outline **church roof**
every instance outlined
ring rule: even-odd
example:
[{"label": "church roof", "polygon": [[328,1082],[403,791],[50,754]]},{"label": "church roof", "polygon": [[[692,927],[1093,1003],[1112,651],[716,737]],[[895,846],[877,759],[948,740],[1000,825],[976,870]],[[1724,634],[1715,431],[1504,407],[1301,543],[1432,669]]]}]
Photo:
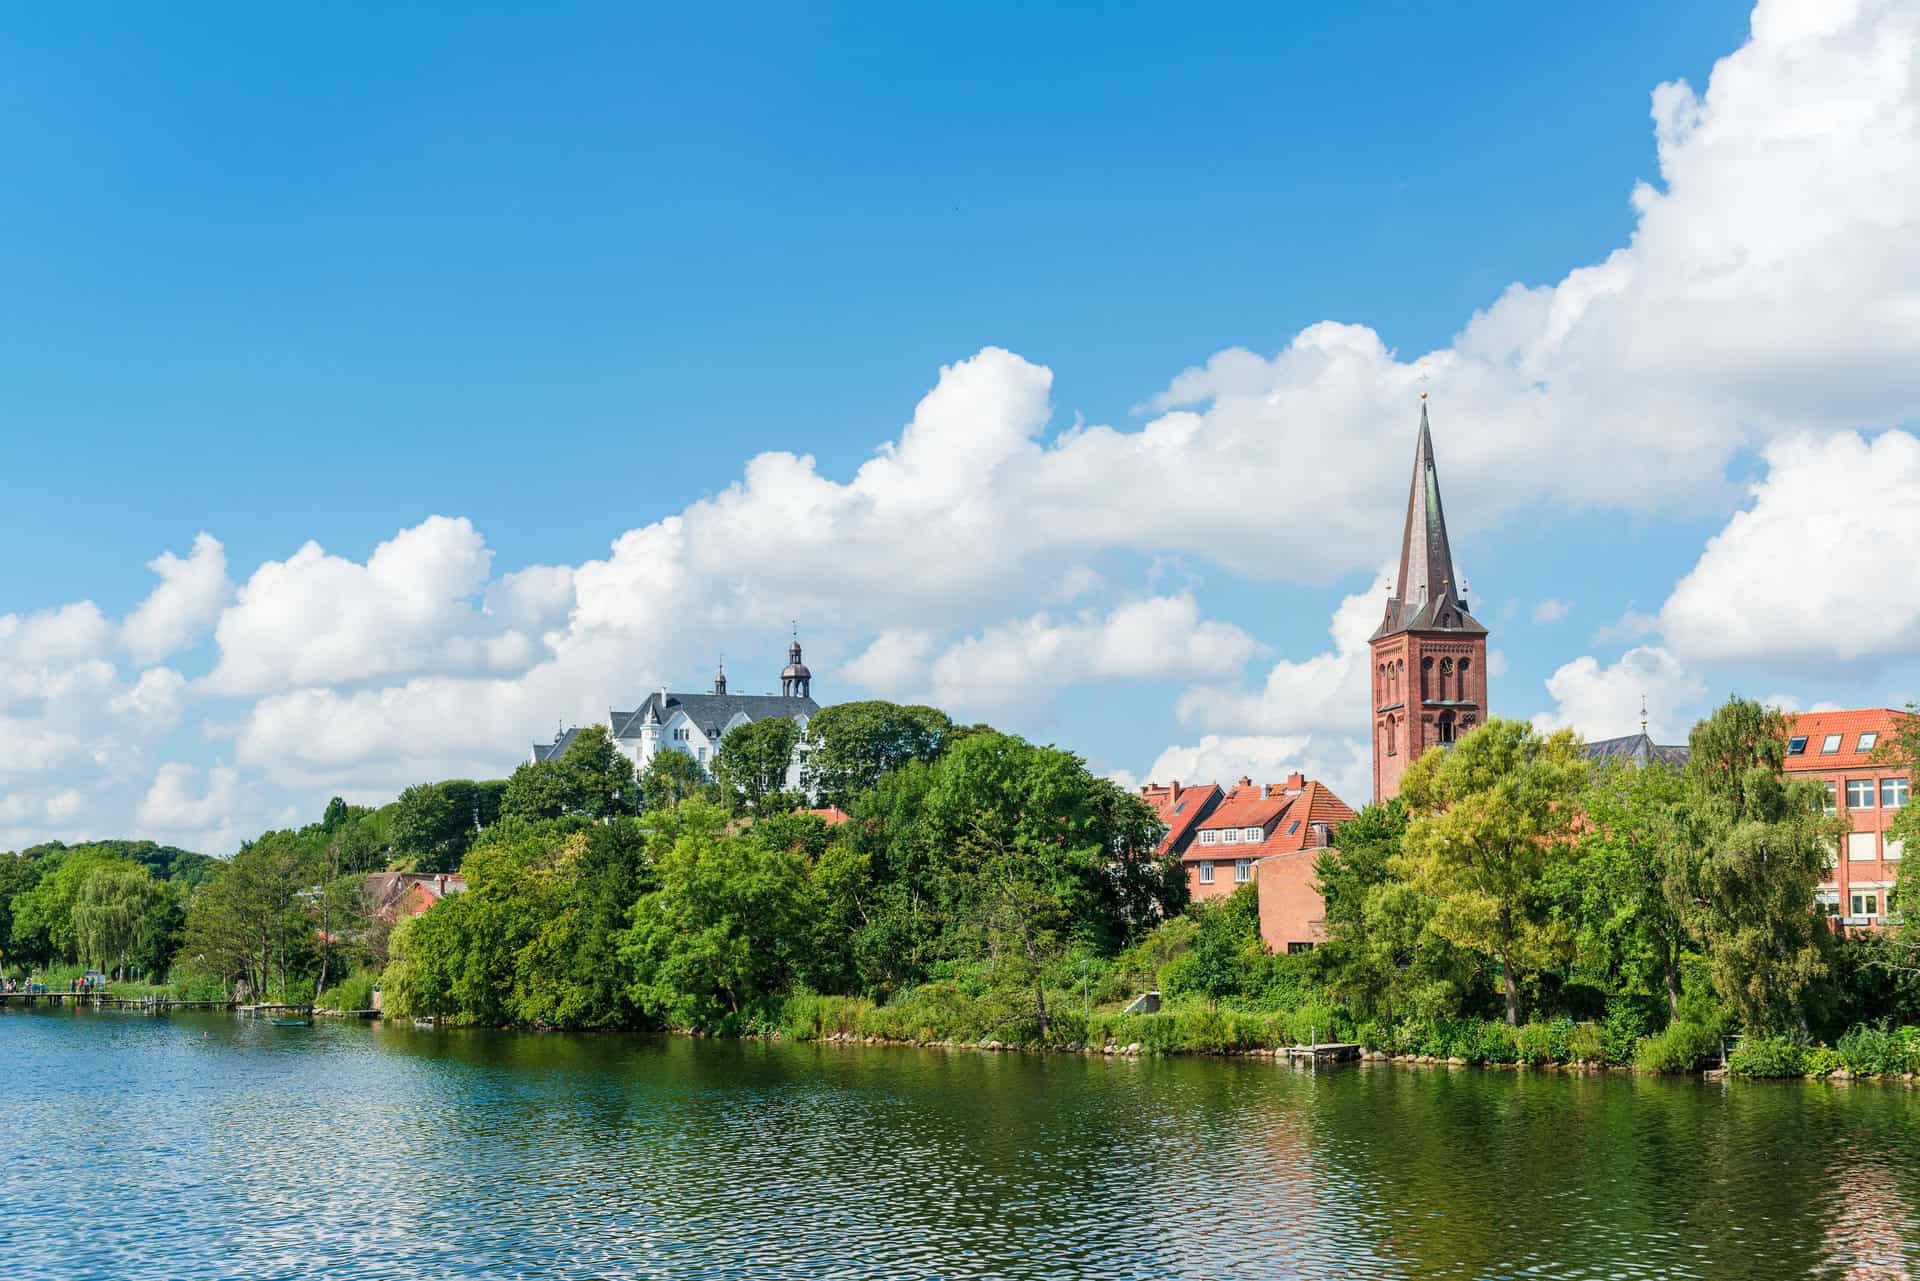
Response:
[{"label": "church roof", "polygon": [[1423,400],[1397,580],[1375,639],[1404,631],[1438,631],[1484,635],[1487,629],[1469,614],[1453,561],[1434,459],[1426,404]]},{"label": "church roof", "polygon": [[812,715],[821,709],[812,698],[765,695],[655,692],[632,711],[609,710],[613,737],[617,739],[635,737],[647,711],[652,710],[662,723],[669,721],[675,713],[682,712],[710,739],[717,742],[736,715],[743,714],[751,721]]},{"label": "church roof", "polygon": [[1644,731],[1637,734],[1589,742],[1582,749],[1583,755],[1591,761],[1627,760],[1642,766],[1657,761],[1675,770],[1684,767],[1690,753],[1687,745],[1659,745]]}]

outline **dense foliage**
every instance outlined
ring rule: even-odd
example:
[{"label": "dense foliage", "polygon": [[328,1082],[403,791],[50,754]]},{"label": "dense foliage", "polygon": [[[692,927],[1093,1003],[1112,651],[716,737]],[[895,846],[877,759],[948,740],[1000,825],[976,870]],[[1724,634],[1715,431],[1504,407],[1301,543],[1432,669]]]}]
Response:
[{"label": "dense foliage", "polygon": [[[580,731],[558,759],[521,766],[509,780],[421,782],[380,810],[331,801],[318,824],[263,834],[223,861],[140,841],[49,846],[0,857],[0,922],[10,973],[94,965],[204,993],[261,994],[363,1010],[379,988],[388,1013],[476,1024],[1134,1045],[1149,1051],[1231,1052],[1334,1037],[1396,1054],[1485,1063],[1602,1062],[1681,1072],[1716,1062],[1737,1034],[1730,1070],[1753,1075],[1904,1072],[1919,1062],[1920,934],[1907,927],[1845,938],[1820,918],[1812,895],[1846,820],[1824,814],[1822,788],[1783,775],[1780,715],[1736,698],[1694,729],[1688,768],[1586,761],[1573,738],[1498,719],[1412,765],[1400,799],[1360,810],[1317,861],[1327,940],[1313,952],[1276,956],[1261,941],[1255,888],[1193,906],[1152,811],[1066,751],[952,721],[932,708],[861,702],[821,711],[801,738],[792,722],[756,722],[727,735],[710,771],[686,753],[664,752],[638,777],[602,729]],[[461,872],[466,886],[411,920],[369,894],[368,871]],[[1882,751],[1912,769],[1920,734],[1910,730]],[[1158,1012],[1122,1013],[1130,999],[1153,990]],[[1908,807],[1892,830],[1913,834],[1919,809]]]}]

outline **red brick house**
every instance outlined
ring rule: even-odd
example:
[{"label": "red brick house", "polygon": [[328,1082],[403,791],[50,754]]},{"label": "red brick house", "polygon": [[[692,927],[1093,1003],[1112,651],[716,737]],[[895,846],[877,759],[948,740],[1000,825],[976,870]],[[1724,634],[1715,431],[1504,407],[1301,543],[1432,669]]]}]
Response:
[{"label": "red brick house", "polygon": [[1320,853],[1332,844],[1336,827],[1354,812],[1324,784],[1295,772],[1279,784],[1255,784],[1247,776],[1225,791],[1213,784],[1186,787],[1149,784],[1140,793],[1169,826],[1161,849],[1176,854],[1187,874],[1190,898],[1202,902],[1226,897],[1245,885],[1254,884],[1259,898],[1261,934],[1269,949],[1295,952],[1323,940],[1324,903],[1315,886],[1315,865]]},{"label": "red brick house", "polygon": [[1907,714],[1890,708],[1792,714],[1784,769],[1790,776],[1822,778],[1828,790],[1827,812],[1846,812],[1852,825],[1836,854],[1830,878],[1820,886],[1819,899],[1824,911],[1849,927],[1877,927],[1891,911],[1889,900],[1903,852],[1900,841],[1887,839],[1886,830],[1900,809],[1911,802],[1912,781],[1905,770],[1874,761],[1876,750],[1893,739]]},{"label": "red brick house", "polygon": [[375,915],[391,921],[419,916],[448,894],[464,891],[468,887],[464,877],[456,873],[390,872],[370,873],[365,879],[365,887]]}]

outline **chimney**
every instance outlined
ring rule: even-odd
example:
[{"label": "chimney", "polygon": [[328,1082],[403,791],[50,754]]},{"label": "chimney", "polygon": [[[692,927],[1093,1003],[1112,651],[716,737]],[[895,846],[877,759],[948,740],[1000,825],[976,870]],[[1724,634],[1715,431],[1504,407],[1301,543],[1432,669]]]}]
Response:
[{"label": "chimney", "polygon": [[1301,772],[1295,771],[1287,776],[1285,787],[1289,790],[1297,791],[1303,789],[1306,780]]},{"label": "chimney", "polygon": [[1238,781],[1236,785],[1239,788],[1249,788],[1252,784],[1251,777],[1243,775]]},{"label": "chimney", "polygon": [[444,896],[445,892],[446,878],[446,874],[437,874],[435,878],[435,890],[437,896]]},{"label": "chimney", "polygon": [[1260,796],[1262,800],[1269,799],[1271,795],[1272,789],[1271,785],[1263,783],[1260,787]]},{"label": "chimney", "polygon": [[1169,796],[1170,802],[1177,802],[1181,792],[1181,783],[1177,780],[1173,780],[1169,786]]}]

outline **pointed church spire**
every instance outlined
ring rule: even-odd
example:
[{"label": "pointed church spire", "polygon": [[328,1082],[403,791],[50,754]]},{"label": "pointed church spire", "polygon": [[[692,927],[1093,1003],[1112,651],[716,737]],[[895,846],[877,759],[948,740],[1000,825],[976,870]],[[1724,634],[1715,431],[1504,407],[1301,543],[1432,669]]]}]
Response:
[{"label": "pointed church spire", "polygon": [[1448,537],[1435,462],[1424,392],[1396,585],[1387,603],[1385,616],[1376,637],[1404,630],[1433,630],[1484,633],[1485,629],[1468,614],[1464,588],[1457,577]]}]

